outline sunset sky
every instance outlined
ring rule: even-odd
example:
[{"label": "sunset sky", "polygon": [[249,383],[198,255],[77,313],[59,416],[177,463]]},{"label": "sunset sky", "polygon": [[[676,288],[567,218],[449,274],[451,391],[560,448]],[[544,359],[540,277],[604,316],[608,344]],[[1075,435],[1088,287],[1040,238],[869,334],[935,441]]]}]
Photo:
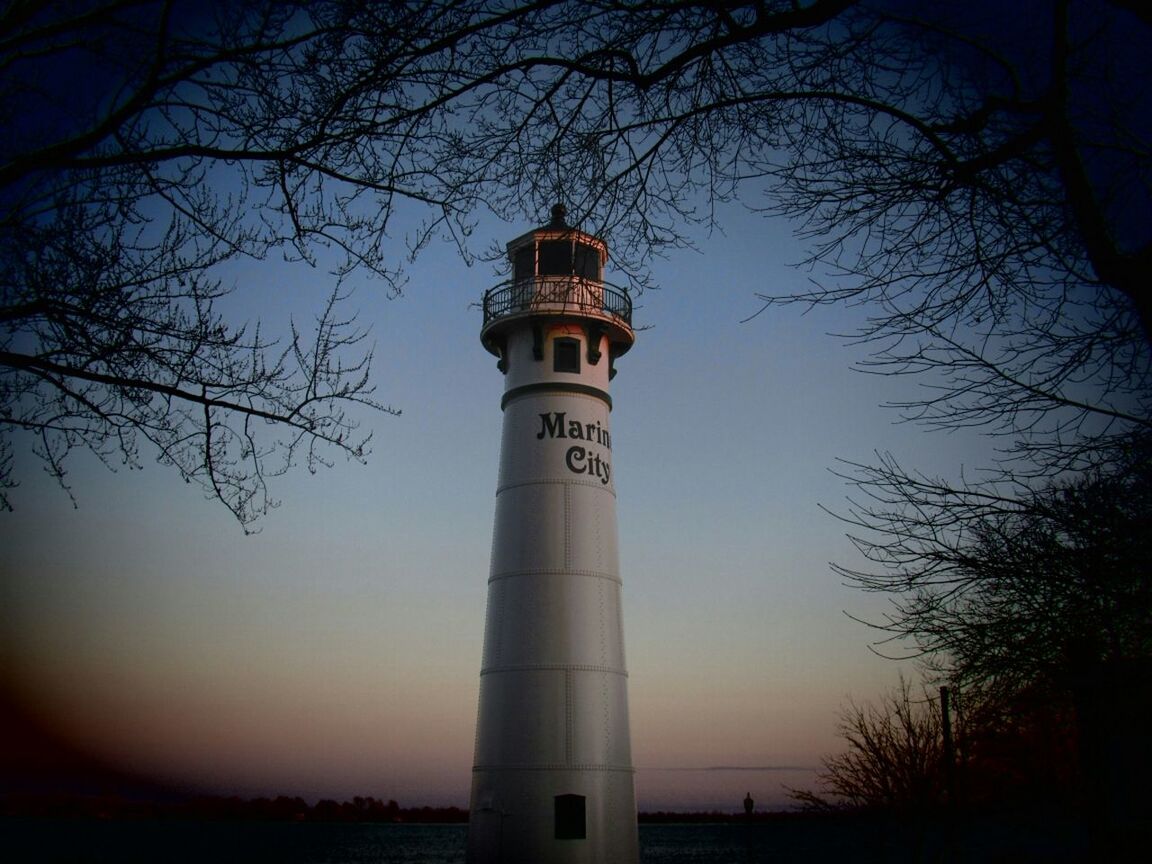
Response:
[{"label": "sunset sky", "polygon": [[[342,462],[313,476],[302,469],[274,482],[281,504],[247,537],[228,513],[143,452],[144,470],[113,473],[81,454],[70,463],[77,510],[19,445],[14,513],[0,514],[0,626],[5,696],[53,738],[117,768],[185,789],[231,794],[393,798],[404,804],[467,804],[499,441],[501,376],[479,342],[479,297],[500,278],[489,263],[468,267],[450,245],[429,248],[410,269],[405,296],[391,300],[373,283],[360,286],[352,302],[374,333],[376,395],[403,415],[363,414],[376,438],[368,466]],[[907,396],[915,382],[871,377],[849,370],[863,352],[828,334],[852,329],[861,310],[773,309],[741,324],[761,307],[755,292],[784,293],[815,275],[790,266],[804,255],[787,226],[729,208],[721,213],[726,233],[697,236],[698,250],[674,252],[653,267],[658,289],[636,299],[637,346],[618,363],[612,420],[636,787],[641,809],[732,808],[750,791],[761,807],[786,806],[784,787],[808,785],[822,755],[838,750],[837,714],[849,698],[869,699],[895,684],[901,666],[868,651],[875,634],[845,615],[876,616],[882,602],[843,585],[826,562],[855,560],[843,526],[819,508],[841,509],[848,488],[830,471],[838,457],[861,461],[888,449],[912,467],[948,475],[986,462],[984,443],[903,425],[878,403]],[[236,313],[283,329],[288,315],[306,316],[322,302],[331,278],[322,270],[254,262],[234,269]],[[535,225],[489,221],[476,228],[481,245],[505,242]]]}]

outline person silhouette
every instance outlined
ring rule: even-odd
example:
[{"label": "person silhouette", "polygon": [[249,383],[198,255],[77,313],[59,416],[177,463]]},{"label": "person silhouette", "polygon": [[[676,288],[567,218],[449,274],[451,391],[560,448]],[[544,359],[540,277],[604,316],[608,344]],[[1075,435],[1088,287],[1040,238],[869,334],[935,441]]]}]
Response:
[{"label": "person silhouette", "polygon": [[744,808],[746,815],[750,817],[752,815],[754,806],[754,800],[748,791],[743,802]]}]

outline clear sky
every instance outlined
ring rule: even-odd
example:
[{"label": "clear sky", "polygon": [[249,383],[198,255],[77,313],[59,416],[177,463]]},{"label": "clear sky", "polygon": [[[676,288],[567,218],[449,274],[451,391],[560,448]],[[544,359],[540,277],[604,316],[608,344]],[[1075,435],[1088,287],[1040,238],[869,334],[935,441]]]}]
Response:
[{"label": "clear sky", "polygon": [[[20,450],[15,513],[0,514],[0,631],[5,689],[45,728],[88,754],[167,783],[225,794],[395,798],[402,804],[467,804],[499,442],[501,375],[479,342],[481,293],[499,279],[489,263],[467,267],[450,245],[433,246],[410,268],[406,295],[390,301],[376,285],[364,284],[353,300],[376,340],[376,394],[403,416],[364,415],[376,438],[368,466],[342,462],[314,476],[301,469],[272,487],[283,503],[247,538],[230,515],[144,453],[144,470],[111,473],[88,457],[72,460],[77,510]],[[821,756],[839,749],[837,714],[848,698],[869,699],[895,683],[900,666],[868,652],[874,635],[844,614],[875,615],[881,602],[842,585],[826,562],[855,560],[842,526],[817,507],[840,507],[848,488],[829,471],[837,457],[866,461],[874,450],[890,450],[911,466],[950,475],[984,461],[979,442],[902,425],[878,404],[916,385],[851,372],[860,351],[827,334],[852,328],[852,310],[772,310],[742,324],[760,306],[753,294],[801,287],[810,274],[788,266],[803,256],[787,227],[731,208],[722,211],[726,233],[697,237],[698,250],[674,252],[653,267],[658,289],[637,299],[637,346],[618,363],[612,420],[637,797],[640,808],[738,809],[747,791],[764,807],[786,805],[782,785],[807,785]],[[305,315],[323,301],[330,279],[323,271],[265,263],[235,269],[237,311],[282,326],[288,314]],[[483,222],[476,236],[500,244],[547,220],[532,223]]]}]

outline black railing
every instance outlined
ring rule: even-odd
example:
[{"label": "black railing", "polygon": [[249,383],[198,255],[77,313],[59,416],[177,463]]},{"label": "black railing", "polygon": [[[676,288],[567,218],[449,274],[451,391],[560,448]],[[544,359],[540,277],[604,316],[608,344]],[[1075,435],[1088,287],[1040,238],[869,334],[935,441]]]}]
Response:
[{"label": "black railing", "polygon": [[531,278],[501,283],[485,292],[483,300],[483,327],[499,318],[537,310],[542,312],[571,311],[577,313],[610,314],[631,327],[632,301],[625,288],[577,276],[538,276]]}]

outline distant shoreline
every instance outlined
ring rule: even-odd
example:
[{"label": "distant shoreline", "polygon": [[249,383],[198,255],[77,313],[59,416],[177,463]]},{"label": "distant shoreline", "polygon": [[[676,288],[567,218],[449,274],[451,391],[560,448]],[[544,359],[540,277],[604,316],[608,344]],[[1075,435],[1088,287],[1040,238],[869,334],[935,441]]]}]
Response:
[{"label": "distant shoreline", "polygon": [[[261,797],[246,799],[236,796],[202,796],[157,800],[147,797],[46,793],[27,793],[0,797],[0,818],[127,821],[166,820],[214,822],[284,822],[458,824],[468,822],[468,810],[454,806],[438,807],[428,806],[402,807],[396,801],[357,796],[342,802],[323,798],[311,805],[299,796]],[[706,823],[711,824],[761,822],[789,819],[823,819],[854,814],[817,814],[801,811],[767,811],[754,813],[710,811],[659,811],[638,812],[638,824]]]}]

